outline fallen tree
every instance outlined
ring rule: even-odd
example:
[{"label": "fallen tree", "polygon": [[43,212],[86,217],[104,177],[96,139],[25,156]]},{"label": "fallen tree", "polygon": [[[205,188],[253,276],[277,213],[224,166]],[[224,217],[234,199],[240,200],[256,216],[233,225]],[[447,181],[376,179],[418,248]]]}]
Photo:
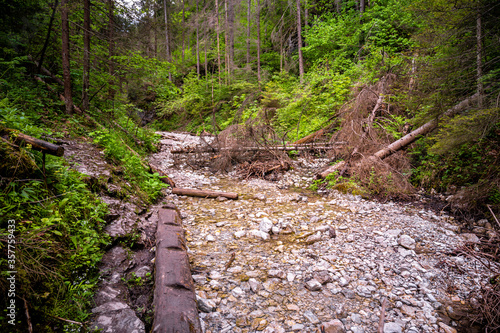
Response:
[{"label": "fallen tree", "polygon": [[178,195],[192,196],[199,197],[212,198],[223,197],[234,200],[238,199],[238,195],[237,193],[225,192],[221,192],[206,190],[188,189],[182,188],[178,188],[174,187],[172,190],[172,193]]},{"label": "fallen tree", "polygon": [[[438,127],[439,121],[438,117],[433,119],[396,141],[392,143],[388,146],[380,150],[373,154],[374,157],[381,159],[383,159],[389,156],[407,146],[417,140],[421,136],[426,134],[432,131]],[[452,117],[466,108],[471,106],[475,101],[477,101],[480,95],[477,93],[462,101],[446,111],[442,116],[447,117]]]},{"label": "fallen tree", "polygon": [[183,148],[171,151],[172,154],[190,154],[208,152],[231,151],[269,151],[273,150],[282,151],[292,151],[315,150],[325,150],[333,148],[337,146],[345,145],[345,142],[336,142],[334,143],[303,144],[297,144],[278,146],[262,146],[240,147],[228,147],[220,148],[214,147],[210,148],[210,147],[197,148],[193,147]]},{"label": "fallen tree", "polygon": [[9,135],[17,145],[21,145],[22,143],[26,143],[30,145],[33,149],[52,155],[60,157],[64,155],[64,147],[42,140],[35,138],[19,132],[15,131],[11,129],[5,129],[5,131],[9,133]]}]

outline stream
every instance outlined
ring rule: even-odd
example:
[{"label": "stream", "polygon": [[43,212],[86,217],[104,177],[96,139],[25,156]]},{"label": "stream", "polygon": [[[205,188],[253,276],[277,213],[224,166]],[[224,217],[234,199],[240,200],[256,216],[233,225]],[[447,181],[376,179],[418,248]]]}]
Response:
[{"label": "stream", "polygon": [[[137,246],[128,248],[117,242],[104,257],[101,269],[102,279],[95,301],[93,325],[107,332],[145,332],[150,325],[154,262],[154,238],[158,210],[164,203],[174,203],[180,211],[186,233],[192,273],[195,284],[201,323],[204,332],[320,332],[321,325],[325,332],[377,332],[383,300],[386,299],[384,332],[480,332],[479,328],[469,328],[473,317],[467,304],[476,302],[474,294],[480,284],[488,279],[488,271],[472,256],[451,254],[466,241],[477,241],[477,235],[462,232],[452,217],[424,209],[415,204],[369,201],[360,197],[334,191],[324,196],[307,189],[316,171],[325,164],[325,160],[297,158],[292,169],[275,182],[258,179],[240,180],[235,173],[213,174],[207,169],[195,170],[190,166],[189,157],[173,158],[170,150],[197,144],[200,138],[187,134],[162,132],[161,151],[150,156],[150,162],[158,166],[176,182],[177,187],[239,193],[239,200],[210,199],[173,195],[167,190],[162,202],[146,208],[123,202],[111,196],[102,198],[112,207],[107,232],[117,238],[126,237],[133,231],[138,233]],[[87,174],[92,173],[91,158],[71,153],[71,148],[69,152]],[[138,278],[144,283],[134,283]]]}]

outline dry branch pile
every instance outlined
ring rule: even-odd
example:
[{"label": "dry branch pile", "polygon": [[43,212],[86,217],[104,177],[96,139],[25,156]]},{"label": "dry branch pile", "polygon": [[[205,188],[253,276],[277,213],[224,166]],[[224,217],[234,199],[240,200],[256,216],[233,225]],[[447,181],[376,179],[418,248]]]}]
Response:
[{"label": "dry branch pile", "polygon": [[[342,117],[340,130],[331,138],[330,142],[342,141],[349,143],[344,146],[337,146],[330,152],[331,156],[345,160],[347,164],[339,170],[338,176],[350,175],[354,177],[365,187],[375,194],[382,196],[396,196],[403,198],[413,191],[413,186],[409,183],[407,175],[410,168],[409,160],[403,152],[394,154],[383,161],[372,157],[375,153],[396,140],[384,126],[387,120],[394,115],[400,115],[401,111],[396,106],[389,103],[388,98],[391,93],[391,87],[396,81],[396,76],[388,73],[372,86],[365,86],[354,92],[355,96],[351,103],[346,104],[339,112]],[[321,173],[323,178],[328,171]],[[401,128],[401,133],[405,130]]]},{"label": "dry branch pile", "polygon": [[[276,173],[288,170],[291,164],[286,149],[275,149],[276,145],[282,145],[285,141],[278,136],[271,126],[259,124],[248,124],[246,125],[231,125],[214,138],[201,137],[203,144],[195,148],[189,156],[189,164],[200,167],[208,164],[215,171],[229,171],[233,166],[238,165],[237,170],[237,174],[243,178],[256,177],[270,179],[277,179]],[[253,147],[253,149],[245,149],[245,147]]]}]

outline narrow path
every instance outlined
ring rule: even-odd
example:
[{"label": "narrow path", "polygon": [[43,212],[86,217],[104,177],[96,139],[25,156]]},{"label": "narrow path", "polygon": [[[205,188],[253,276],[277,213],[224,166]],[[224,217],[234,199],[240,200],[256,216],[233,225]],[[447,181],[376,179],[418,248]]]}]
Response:
[{"label": "narrow path", "polygon": [[[238,181],[233,175],[217,176],[205,171],[194,171],[185,163],[179,162],[175,165],[169,150],[197,142],[198,138],[183,134],[163,133],[162,151],[150,158],[173,178],[180,187],[186,187],[236,192],[241,195],[238,201],[182,197],[170,194],[165,199],[180,208],[187,237],[193,276],[195,281],[202,325],[205,332],[315,332],[323,322],[341,326],[347,332],[377,332],[382,299],[387,298],[385,332],[451,332],[468,324],[472,319],[466,304],[473,296],[479,282],[488,278],[482,266],[473,257],[449,255],[471,235],[460,233],[452,218],[408,205],[366,201],[359,197],[336,192],[322,198],[306,189],[314,168],[296,168],[284,175],[282,180],[273,183],[261,180]],[[302,165],[314,166],[314,161],[303,161]],[[333,238],[331,229],[336,230]]]}]

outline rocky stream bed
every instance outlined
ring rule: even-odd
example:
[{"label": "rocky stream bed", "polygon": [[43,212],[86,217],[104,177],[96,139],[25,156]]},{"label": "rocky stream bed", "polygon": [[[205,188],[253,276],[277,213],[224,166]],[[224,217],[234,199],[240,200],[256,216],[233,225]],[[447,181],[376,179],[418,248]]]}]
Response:
[{"label": "rocky stream bed", "polygon": [[[477,288],[489,278],[489,272],[480,260],[454,251],[465,242],[478,240],[477,235],[463,231],[452,217],[411,204],[369,201],[357,196],[335,192],[322,196],[307,189],[315,173],[326,161],[298,158],[294,167],[275,182],[256,179],[240,180],[232,173],[215,175],[206,170],[193,170],[187,161],[173,159],[170,149],[196,144],[199,138],[186,134],[162,133],[161,152],[151,156],[149,160],[173,178],[178,187],[204,189],[240,193],[239,200],[211,199],[179,196],[168,193],[158,205],[142,207],[115,199],[111,193],[103,198],[112,207],[107,232],[117,239],[135,233],[139,234],[136,247],[128,248],[117,242],[104,257],[101,269],[102,279],[95,301],[93,325],[107,332],[144,332],[150,327],[152,283],[149,279],[154,268],[154,233],[157,221],[157,210],[165,203],[174,203],[180,210],[188,244],[192,273],[195,283],[201,322],[204,332],[320,332],[322,324],[325,332],[377,332],[383,299],[386,299],[384,332],[480,332],[479,328],[470,328]],[[97,178],[102,177],[104,168],[96,161],[97,149],[87,157],[75,153],[80,149],[67,149],[81,171]],[[147,282],[139,285],[129,282],[138,277]],[[482,221],[485,232],[492,226]]]}]

